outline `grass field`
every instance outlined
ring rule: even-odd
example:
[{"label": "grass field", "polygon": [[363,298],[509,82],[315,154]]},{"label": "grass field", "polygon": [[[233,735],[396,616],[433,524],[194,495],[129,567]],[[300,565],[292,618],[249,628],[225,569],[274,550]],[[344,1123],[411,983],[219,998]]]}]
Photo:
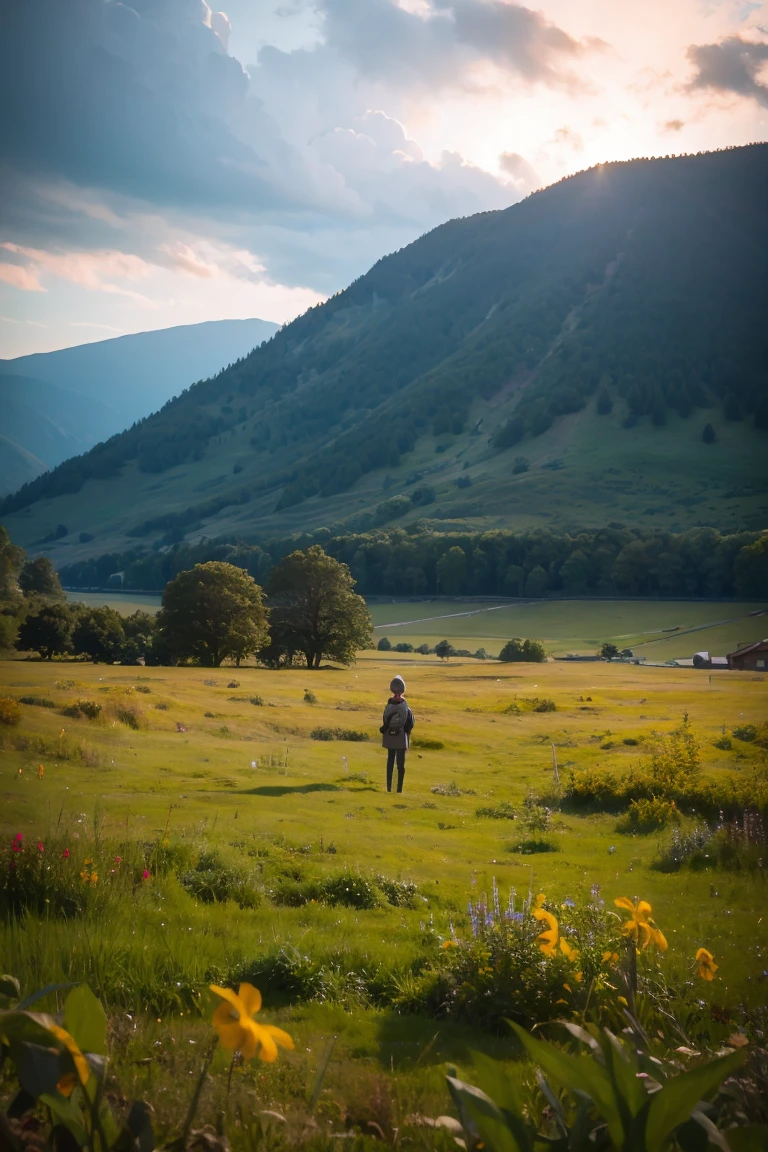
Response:
[{"label": "grass field", "polygon": [[[765,679],[734,673],[710,678],[681,670],[600,664],[587,666],[452,664],[366,653],[353,668],[309,673],[305,670],[127,668],[14,660],[0,664],[0,693],[49,698],[56,707],[23,705],[19,728],[5,730],[0,765],[1,831],[96,858],[105,895],[84,923],[43,914],[5,925],[0,942],[0,970],[18,974],[25,989],[84,978],[113,1008],[125,1092],[150,1096],[164,1124],[178,1117],[204,1036],[211,1002],[204,988],[288,956],[297,973],[324,956],[343,966],[344,990],[310,997],[265,989],[265,1014],[293,1034],[298,1048],[277,1065],[243,1069],[239,1083],[265,1107],[291,1108],[305,1093],[333,1037],[337,1037],[323,1095],[328,1123],[338,1124],[380,1097],[381,1125],[391,1127],[410,1110],[447,1109],[441,1075],[446,1059],[470,1063],[469,1048],[509,1054],[509,1042],[462,1024],[370,1005],[349,976],[378,970],[401,973],[455,931],[467,933],[466,900],[491,891],[495,877],[505,901],[510,888],[582,900],[596,883],[608,904],[623,894],[648,899],[671,944],[663,963],[670,979],[690,980],[694,950],[706,945],[721,965],[715,981],[696,990],[702,1004],[757,1005],[764,1001],[763,973],[768,936],[764,881],[735,873],[665,874],[650,868],[663,836],[620,835],[614,816],[556,814],[551,836],[556,851],[526,857],[512,850],[519,836],[514,822],[477,816],[479,805],[521,804],[527,794],[552,788],[552,744],[562,773],[600,764],[625,769],[642,762],[653,730],[670,731],[687,711],[702,744],[704,771],[719,776],[766,763],[765,751],[735,739],[730,751],[713,747],[725,727],[764,722],[768,714]],[[174,877],[151,879],[117,905],[106,897],[112,847],[135,859],[166,842],[170,851],[220,851],[228,860],[258,866],[265,892],[255,908],[195,900]],[[278,867],[281,875],[377,874],[418,885],[415,908],[275,904],[268,893]],[[402,797],[384,792],[384,760],[377,731],[390,677],[403,668],[417,724]],[[371,737],[367,742],[312,740],[316,727],[355,729]],[[61,710],[79,698],[104,705],[97,720],[71,719]],[[553,699],[556,712],[507,714],[512,701]],[[222,1091],[221,1075],[212,1082],[211,1101]],[[133,728],[118,717],[130,708]]]},{"label": "grass field", "polygon": [[[696,601],[570,600],[519,602],[498,602],[434,599],[370,604],[377,640],[386,635],[393,645],[399,642],[433,645],[446,637],[457,647],[475,651],[482,647],[495,656],[507,640],[517,635],[542,640],[550,653],[560,655],[570,653],[593,654],[605,640],[616,643],[620,648],[631,647],[652,662],[691,657],[695,651],[706,650],[722,656],[742,645],[765,637],[768,632],[768,616],[749,614],[768,610],[766,603],[727,603]],[[94,606],[105,604],[126,615],[140,609],[153,613],[159,608],[160,596],[131,593],[70,593],[68,599]]]}]

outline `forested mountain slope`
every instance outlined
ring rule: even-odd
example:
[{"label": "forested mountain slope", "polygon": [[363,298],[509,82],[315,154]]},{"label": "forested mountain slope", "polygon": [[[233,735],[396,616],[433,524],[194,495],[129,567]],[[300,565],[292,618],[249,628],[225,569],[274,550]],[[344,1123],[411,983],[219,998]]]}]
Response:
[{"label": "forested mountain slope", "polygon": [[169,403],[158,414],[22,489],[0,507],[13,537],[29,548],[59,524],[66,528],[55,559],[62,564],[141,541],[149,546],[219,534],[257,540],[323,525],[358,530],[397,519],[477,527],[584,526],[626,522],[677,530],[702,523],[729,530],[764,526],[768,515],[768,482],[764,460],[768,439],[768,262],[768,145],[758,145],[714,154],[605,165],[569,178],[508,209],[449,222],[379,263],[345,291],[299,318],[246,358]]}]

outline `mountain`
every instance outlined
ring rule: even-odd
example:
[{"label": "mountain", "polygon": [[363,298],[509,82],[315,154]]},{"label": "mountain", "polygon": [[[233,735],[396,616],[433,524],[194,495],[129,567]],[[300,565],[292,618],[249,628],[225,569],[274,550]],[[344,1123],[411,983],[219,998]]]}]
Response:
[{"label": "mountain", "polygon": [[0,374],[0,408],[3,414],[2,435],[0,442],[0,493],[12,491],[41,473],[54,468],[68,458],[82,453],[114,432],[119,420],[115,412],[100,403],[42,380],[16,375]]},{"label": "mountain", "polygon": [[599,165],[537,193],[508,209],[451,221],[381,261],[343,292],[303,315],[241,361],[184,393],[134,428],[29,484],[0,504],[0,514],[15,540],[31,548],[60,523],[69,530],[51,552],[58,563],[128,548],[219,536],[258,540],[326,526],[333,530],[363,529],[397,520],[466,528],[631,525],[677,530],[706,523],[730,532],[767,524],[768,366],[768,144],[714,153]]},{"label": "mountain", "polygon": [[210,376],[244,356],[278,330],[277,324],[256,319],[208,322],[120,337],[47,353],[34,354],[0,362],[0,397],[4,416],[3,433],[16,447],[0,445],[0,494],[10,493],[37,475],[86,450],[152,413],[196,380]]}]

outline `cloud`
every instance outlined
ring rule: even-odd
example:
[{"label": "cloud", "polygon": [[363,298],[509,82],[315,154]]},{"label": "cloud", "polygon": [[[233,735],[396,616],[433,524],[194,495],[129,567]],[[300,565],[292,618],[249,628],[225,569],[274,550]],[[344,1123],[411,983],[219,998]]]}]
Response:
[{"label": "cloud", "polygon": [[356,65],[363,75],[420,87],[464,87],[472,82],[472,72],[478,65],[491,64],[518,79],[555,87],[578,88],[583,83],[565,66],[589,51],[603,46],[599,39],[576,40],[537,11],[503,0],[435,0],[411,10],[390,0],[323,0],[319,6],[324,18],[325,45]]},{"label": "cloud", "polygon": [[502,170],[511,176],[516,185],[522,190],[528,192],[540,187],[541,182],[536,172],[527,160],[518,153],[504,151],[499,157],[499,165]]},{"label": "cloud", "polygon": [[218,269],[214,264],[208,263],[201,259],[189,245],[179,242],[174,245],[166,243],[159,245],[158,251],[167,257],[169,266],[173,268],[200,278],[209,278],[214,276],[218,273]]},{"label": "cloud", "polygon": [[763,107],[768,107],[768,85],[759,82],[757,77],[768,59],[768,42],[747,41],[739,36],[728,36],[716,44],[694,45],[689,47],[687,55],[695,69],[695,74],[689,85],[689,90],[706,89],[725,93],[729,92],[753,99]]},{"label": "cloud", "polygon": [[685,126],[685,122],[680,119],[670,119],[665,122],[662,129],[666,132],[680,132]]},{"label": "cloud", "polygon": [[[32,265],[32,269],[13,265],[3,265],[7,268],[13,267],[31,278],[37,284],[37,273],[44,271],[85,289],[123,295],[144,300],[139,294],[112,283],[113,278],[135,280],[146,277],[151,272],[146,262],[138,256],[118,251],[73,252],[57,253],[7,242],[2,242],[0,248],[26,258]],[[44,290],[38,285],[34,290]],[[109,282],[103,277],[110,277]]]},{"label": "cloud", "polygon": [[579,133],[569,126],[564,126],[557,129],[554,134],[554,143],[572,148],[576,152],[584,152],[584,143],[582,138]]},{"label": "cloud", "polygon": [[35,272],[21,265],[2,262],[0,266],[0,280],[22,291],[44,292],[45,288],[40,283]]}]

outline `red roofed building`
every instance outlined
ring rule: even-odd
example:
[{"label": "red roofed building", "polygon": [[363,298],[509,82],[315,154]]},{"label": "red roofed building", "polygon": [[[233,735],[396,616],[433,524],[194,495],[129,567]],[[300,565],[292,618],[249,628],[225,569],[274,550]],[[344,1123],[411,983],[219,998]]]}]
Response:
[{"label": "red roofed building", "polygon": [[768,639],[764,639],[745,646],[727,656],[729,669],[768,672]]}]

